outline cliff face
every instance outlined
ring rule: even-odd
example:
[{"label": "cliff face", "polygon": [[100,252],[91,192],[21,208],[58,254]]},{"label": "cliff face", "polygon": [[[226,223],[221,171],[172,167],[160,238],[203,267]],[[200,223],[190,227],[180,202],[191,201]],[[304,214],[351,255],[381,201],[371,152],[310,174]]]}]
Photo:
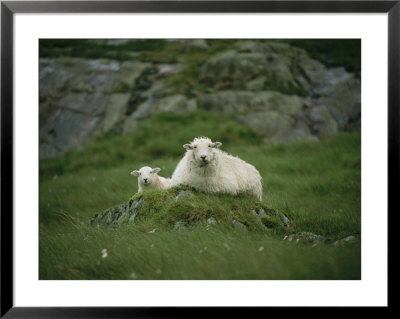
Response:
[{"label": "cliff face", "polygon": [[[132,132],[141,121],[161,112],[183,114],[200,108],[215,112],[234,113],[237,121],[250,127],[262,135],[266,143],[300,139],[314,140],[360,126],[361,110],[361,91],[360,80],[342,67],[329,68],[311,57],[303,50],[284,43],[252,41],[237,41],[221,52],[216,52],[204,41],[181,41],[180,54],[201,54],[208,58],[193,67],[185,60],[169,63],[157,63],[132,52],[129,60],[69,58],[71,57],[41,58],[39,62],[40,92],[39,110],[40,124],[40,158],[61,156],[65,151],[79,149],[97,135],[108,132],[123,134]],[[186,76],[189,67],[195,70],[195,81],[186,85],[190,88],[184,92],[177,90],[174,79]]]}]

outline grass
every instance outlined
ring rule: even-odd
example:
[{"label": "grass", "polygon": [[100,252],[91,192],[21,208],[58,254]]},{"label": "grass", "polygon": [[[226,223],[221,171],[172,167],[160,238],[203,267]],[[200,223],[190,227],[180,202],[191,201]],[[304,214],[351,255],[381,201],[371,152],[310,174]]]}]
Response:
[{"label": "grass", "polygon": [[[161,114],[142,123],[135,132],[124,136],[104,135],[87,146],[84,151],[70,153],[60,158],[40,161],[39,215],[40,219],[39,279],[361,279],[361,241],[342,246],[327,244],[312,245],[283,241],[284,230],[268,232],[262,231],[254,224],[249,224],[251,231],[244,233],[236,230],[225,217],[233,211],[238,220],[249,221],[247,214],[254,201],[248,198],[199,194],[187,205],[173,204],[172,198],[176,189],[165,193],[157,191],[147,193],[149,216],[137,219],[137,223],[116,228],[91,227],[87,225],[87,220],[102,211],[129,200],[137,191],[137,180],[128,173],[145,165],[161,168],[160,176],[170,176],[184,152],[182,145],[196,136],[205,135],[223,142],[222,149],[256,166],[263,178],[263,204],[283,211],[294,223],[286,233],[306,231],[337,239],[350,235],[361,236],[361,132],[344,133],[318,142],[297,142],[274,145],[263,144],[260,136],[249,128],[236,124],[233,115],[220,115],[202,112],[186,115]],[[188,230],[174,231],[172,225],[176,219],[203,218],[214,215],[219,223],[208,228],[203,222]],[[102,258],[102,249],[107,249],[107,258]]]}]

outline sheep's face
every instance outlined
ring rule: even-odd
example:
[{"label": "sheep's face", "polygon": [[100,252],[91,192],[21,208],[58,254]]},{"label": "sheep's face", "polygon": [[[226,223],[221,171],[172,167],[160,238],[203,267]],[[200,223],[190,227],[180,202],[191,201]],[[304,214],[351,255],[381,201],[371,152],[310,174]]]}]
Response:
[{"label": "sheep's face", "polygon": [[135,176],[138,176],[139,181],[142,185],[149,186],[153,183],[156,177],[155,176],[160,170],[160,168],[156,168],[152,169],[151,167],[144,166],[146,167],[143,167],[139,170],[132,171],[131,174]]},{"label": "sheep's face", "polygon": [[192,143],[183,145],[184,148],[192,152],[193,159],[201,166],[205,166],[214,160],[215,156],[215,149],[221,146],[223,144],[219,142],[213,142],[207,138],[198,138],[200,139],[195,139]]}]

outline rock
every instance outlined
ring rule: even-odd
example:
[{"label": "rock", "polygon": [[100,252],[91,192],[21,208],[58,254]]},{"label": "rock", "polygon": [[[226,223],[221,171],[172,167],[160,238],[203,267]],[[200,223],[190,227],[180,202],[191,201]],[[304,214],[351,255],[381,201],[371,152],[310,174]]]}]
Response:
[{"label": "rock", "polygon": [[308,113],[310,119],[312,124],[311,123],[312,130],[322,137],[334,135],[338,132],[338,127],[337,123],[334,119],[326,106],[322,105],[319,105],[312,108]]},{"label": "rock", "polygon": [[[235,88],[239,86],[244,89],[243,82],[251,83],[246,87],[251,90],[255,88],[256,90],[271,89],[282,91],[293,90],[308,90],[317,82],[325,77],[326,69],[320,62],[310,58],[304,50],[292,47],[288,44],[273,42],[244,41],[236,44],[236,50],[221,53],[208,60],[202,67],[200,71],[200,79],[206,83],[220,89]],[[263,82],[259,79],[254,83],[254,78],[265,77]]]},{"label": "rock", "polygon": [[294,119],[287,115],[273,110],[262,112],[257,112],[246,115],[240,115],[236,117],[239,122],[248,126],[249,126],[259,133],[264,136],[266,141],[282,141],[281,136],[284,136],[287,132],[291,130],[295,122]]},{"label": "rock", "polygon": [[228,90],[226,91],[220,91],[216,93],[208,94],[200,94],[198,98],[200,104],[207,110],[216,111],[226,113],[234,113],[247,115],[256,112],[272,110],[279,110],[283,111],[288,110],[291,116],[302,109],[303,99],[294,95],[286,95],[279,92],[269,91],[253,92]]},{"label": "rock", "polygon": [[130,94],[126,93],[115,93],[117,94],[112,94],[108,97],[105,116],[103,122],[103,131],[106,132],[112,128],[118,123],[125,113],[127,108],[128,103],[130,99]]},{"label": "rock", "polygon": [[243,83],[262,75],[266,77],[266,81],[282,87],[287,86],[298,87],[294,79],[290,69],[290,64],[288,59],[275,53],[266,54],[262,53],[240,53],[233,51],[224,52],[213,57],[206,62],[200,69],[200,80],[205,83],[216,88],[221,89],[240,87],[244,88]]},{"label": "rock", "polygon": [[248,230],[246,226],[242,223],[236,220],[233,220],[232,222],[235,228],[240,231],[244,232],[248,232]]},{"label": "rock", "polygon": [[356,241],[356,237],[352,235],[348,236],[342,239],[338,240],[334,242],[334,245],[338,246],[339,245],[343,245],[349,243],[355,242]]},{"label": "rock", "polygon": [[289,218],[284,214],[278,210],[273,209],[269,209],[265,210],[264,208],[258,208],[260,209],[251,210],[251,214],[258,218],[267,228],[273,228],[277,226],[284,227],[289,227],[291,223],[290,222]]},{"label": "rock", "polygon": [[181,45],[182,49],[184,52],[195,51],[203,51],[208,49],[209,47],[207,43],[204,39],[187,39],[185,40],[181,40]]},{"label": "rock", "polygon": [[207,219],[207,223],[210,225],[215,225],[217,222],[215,218],[213,217],[211,217]]},{"label": "rock", "polygon": [[194,197],[194,196],[193,192],[186,190],[182,190],[184,191],[181,191],[176,195],[174,200],[177,201],[182,200],[186,200],[190,199],[189,200]]},{"label": "rock", "polygon": [[266,81],[266,77],[261,75],[252,80],[248,81],[245,86],[247,91],[260,91],[264,89],[264,85]]},{"label": "rock", "polygon": [[113,84],[112,91],[117,92],[125,92],[135,87],[136,81],[142,74],[145,70],[151,67],[151,64],[147,63],[144,63],[136,61],[126,61],[121,64],[119,72],[116,76]]},{"label": "rock", "polygon": [[90,117],[84,114],[66,109],[60,109],[52,115],[40,129],[39,133],[40,139],[40,146],[39,155],[42,157],[52,157],[57,156],[70,149],[79,149],[83,146],[83,142],[94,132],[98,132],[99,122],[99,118],[95,116],[94,117]]},{"label": "rock", "polygon": [[[82,149],[84,145],[100,133],[109,131],[127,133],[134,131],[139,122],[161,112],[184,114],[197,110],[198,106],[210,111],[236,114],[238,122],[252,128],[262,135],[265,142],[276,143],[295,140],[317,141],[321,137],[330,136],[342,131],[352,130],[361,127],[361,81],[342,67],[328,68],[310,57],[304,50],[279,42],[245,40],[234,43],[232,49],[212,56],[199,67],[199,79],[205,88],[201,91],[192,90],[196,98],[175,94],[166,77],[184,70],[183,63],[155,64],[135,60],[138,52],[133,52],[132,60],[122,62],[104,59],[56,58],[40,58],[39,63],[39,120],[40,158],[59,156],[69,150]],[[173,40],[182,44],[183,50],[207,50],[208,43],[203,39]],[[109,40],[111,45],[124,45],[128,40]],[[96,40],[97,44],[105,44],[108,40]]]},{"label": "rock", "polygon": [[175,74],[181,72],[183,69],[183,64],[179,63],[175,63],[177,64],[160,64],[159,67],[158,73],[163,76],[166,75],[171,74]]},{"label": "rock", "polygon": [[167,97],[166,97],[156,101],[152,109],[153,114],[154,113],[158,113],[165,112],[177,114],[183,114],[188,112],[187,105],[187,101],[186,97],[180,94],[179,94],[171,96]]},{"label": "rock", "polygon": [[289,219],[286,215],[281,212],[277,210],[274,211],[274,212],[276,216],[278,216],[282,222],[285,227],[289,227],[291,223]]},{"label": "rock", "polygon": [[297,234],[292,234],[286,237],[285,237],[284,241],[287,238],[288,241],[293,241],[297,243],[300,241],[306,243],[310,243],[314,244],[323,243],[327,242],[328,239],[326,237],[309,232],[301,232]]},{"label": "rock", "polygon": [[185,221],[179,220],[181,221],[177,221],[174,225],[174,230],[179,230],[177,231],[184,230],[186,229],[184,222]]},{"label": "rock", "polygon": [[93,217],[94,218],[89,219],[88,224],[92,226],[102,226],[113,227],[118,226],[124,224],[131,224],[134,222],[135,218],[140,211],[143,205],[144,201],[142,197],[141,197],[136,200],[131,200],[124,204],[121,204],[100,213]]}]

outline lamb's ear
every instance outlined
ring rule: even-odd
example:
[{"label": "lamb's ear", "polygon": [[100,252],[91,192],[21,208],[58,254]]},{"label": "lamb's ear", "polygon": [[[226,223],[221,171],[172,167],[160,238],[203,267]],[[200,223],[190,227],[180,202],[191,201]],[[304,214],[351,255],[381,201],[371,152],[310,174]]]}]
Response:
[{"label": "lamb's ear", "polygon": [[183,147],[187,150],[192,150],[193,148],[194,147],[190,144],[184,144]]},{"label": "lamb's ear", "polygon": [[223,145],[222,144],[221,142],[214,142],[212,145],[213,148],[218,148]]},{"label": "lamb's ear", "polygon": [[153,170],[152,168],[152,173],[157,173],[162,169],[158,168],[154,168]]},{"label": "lamb's ear", "polygon": [[135,170],[130,173],[130,174],[135,176],[139,176],[139,171]]}]

